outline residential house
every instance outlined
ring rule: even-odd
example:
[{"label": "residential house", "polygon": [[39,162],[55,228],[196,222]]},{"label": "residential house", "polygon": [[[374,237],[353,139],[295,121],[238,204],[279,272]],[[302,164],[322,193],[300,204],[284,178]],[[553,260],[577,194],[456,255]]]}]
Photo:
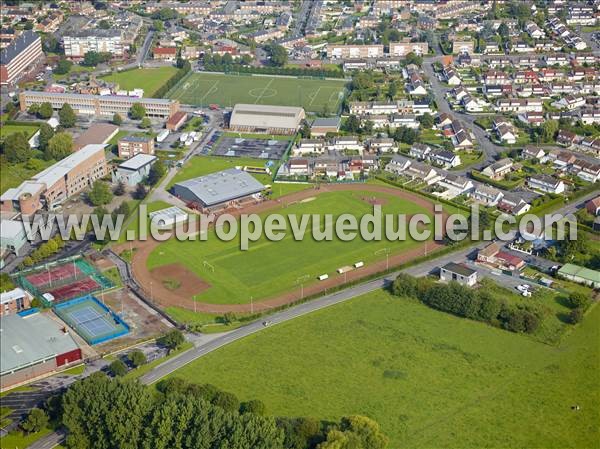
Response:
[{"label": "residential house", "polygon": [[404,172],[411,166],[412,162],[409,158],[399,155],[394,155],[388,164],[386,165],[385,170],[398,175]]},{"label": "residential house", "polygon": [[461,164],[460,156],[450,151],[442,149],[433,149],[430,153],[428,157],[429,161],[434,165],[442,167],[446,169],[458,166]]},{"label": "residential house", "polygon": [[591,215],[598,216],[600,215],[600,196],[597,197],[590,200],[586,203],[586,209]]},{"label": "residential house", "polygon": [[425,144],[419,143],[414,143],[411,147],[409,151],[409,155],[414,158],[420,160],[425,160],[428,158],[429,154],[431,151],[431,147]]},{"label": "residential house", "polygon": [[477,282],[477,271],[470,268],[462,264],[458,264],[453,262],[451,262],[440,268],[440,280],[449,282],[454,281],[459,283],[470,287],[475,285]]},{"label": "residential house", "polygon": [[325,152],[326,146],[326,141],[321,139],[301,139],[295,152],[297,154],[305,155],[306,154],[317,153],[321,154]]},{"label": "residential house", "polygon": [[522,159],[537,159],[540,163],[544,163],[547,159],[545,151],[542,148],[531,145],[527,145],[521,150],[521,155]]},{"label": "residential house", "polygon": [[395,143],[393,138],[374,138],[369,141],[369,147],[370,151],[379,153],[392,152],[394,149]]},{"label": "residential house", "polygon": [[552,176],[544,175],[535,175],[528,178],[527,185],[528,183],[529,188],[547,193],[559,194],[565,192],[565,185],[563,181],[559,179]]},{"label": "residential house", "polygon": [[483,170],[482,174],[494,180],[500,180],[504,178],[506,174],[511,173],[514,164],[511,158],[503,158],[490,165]]},{"label": "residential house", "polygon": [[478,183],[475,187],[469,194],[472,199],[482,204],[489,206],[496,206],[501,199],[504,195],[501,191],[493,187],[489,186],[485,184]]}]

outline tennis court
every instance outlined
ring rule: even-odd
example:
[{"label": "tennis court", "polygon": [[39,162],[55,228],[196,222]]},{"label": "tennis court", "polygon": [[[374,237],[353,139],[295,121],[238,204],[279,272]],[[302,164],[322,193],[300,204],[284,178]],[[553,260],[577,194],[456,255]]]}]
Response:
[{"label": "tennis court", "polygon": [[[83,258],[79,256],[63,259],[19,272],[14,277],[15,281],[23,288],[50,306],[52,302],[60,302],[114,287],[113,283]],[[48,299],[47,292],[54,298]]]},{"label": "tennis court", "polygon": [[129,326],[114,312],[96,298],[90,295],[86,295],[54,306],[54,310],[57,315],[91,345],[102,343],[127,334],[129,331]]}]

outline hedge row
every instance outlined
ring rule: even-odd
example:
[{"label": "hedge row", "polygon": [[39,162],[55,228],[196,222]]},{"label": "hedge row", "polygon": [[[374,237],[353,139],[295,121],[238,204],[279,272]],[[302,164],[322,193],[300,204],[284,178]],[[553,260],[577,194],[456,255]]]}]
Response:
[{"label": "hedge row", "polygon": [[451,282],[447,284],[440,284],[426,278],[415,278],[402,272],[391,285],[391,293],[397,296],[413,298],[432,308],[458,316],[484,322],[514,332],[534,333],[539,327],[544,316],[543,312],[540,308],[524,303],[512,304],[492,294],[486,289],[473,290],[456,282]]},{"label": "hedge row", "polygon": [[169,90],[173,87],[186,75],[192,70],[191,65],[187,60],[181,69],[180,69],[157,90],[152,94],[157,98],[163,98],[167,94]]}]

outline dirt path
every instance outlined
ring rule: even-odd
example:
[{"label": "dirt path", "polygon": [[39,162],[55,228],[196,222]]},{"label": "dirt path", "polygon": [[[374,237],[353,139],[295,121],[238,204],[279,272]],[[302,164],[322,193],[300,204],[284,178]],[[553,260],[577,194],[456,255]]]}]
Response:
[{"label": "dirt path", "polygon": [[[175,306],[198,312],[221,314],[228,312],[243,313],[260,312],[295,302],[307,296],[313,295],[341,285],[385,270],[388,263],[384,260],[370,263],[362,268],[348,272],[344,275],[334,275],[324,281],[307,285],[303,289],[299,288],[253,304],[252,308],[250,304],[211,304],[195,301],[189,296],[166,288],[161,281],[147,268],[147,259],[160,242],[150,239],[144,242],[137,241],[124,243],[114,248],[116,253],[134,248],[131,265],[134,277],[150,298],[162,307]],[[309,189],[293,193],[276,200],[270,200],[246,206],[230,213],[234,215],[262,213],[304,200],[326,192],[345,191],[368,191],[392,195],[409,201],[433,212],[433,203],[415,194],[390,187],[372,184],[335,184],[322,186],[318,189]],[[389,256],[389,267],[396,266],[433,252],[443,247],[442,243],[429,241],[428,243],[396,255]]]}]

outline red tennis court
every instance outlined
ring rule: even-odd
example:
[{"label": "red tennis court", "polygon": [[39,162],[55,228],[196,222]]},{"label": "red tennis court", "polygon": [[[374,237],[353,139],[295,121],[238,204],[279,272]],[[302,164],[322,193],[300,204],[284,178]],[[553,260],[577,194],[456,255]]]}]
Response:
[{"label": "red tennis court", "polygon": [[78,276],[82,273],[76,265],[70,263],[54,267],[48,270],[26,276],[26,278],[33,286],[38,287],[50,284],[61,280],[74,278]]},{"label": "red tennis court", "polygon": [[72,298],[78,296],[82,296],[90,292],[98,290],[100,286],[94,279],[90,278],[86,278],[79,281],[74,282],[64,286],[56,288],[47,292],[55,297],[55,301],[60,301]]}]

